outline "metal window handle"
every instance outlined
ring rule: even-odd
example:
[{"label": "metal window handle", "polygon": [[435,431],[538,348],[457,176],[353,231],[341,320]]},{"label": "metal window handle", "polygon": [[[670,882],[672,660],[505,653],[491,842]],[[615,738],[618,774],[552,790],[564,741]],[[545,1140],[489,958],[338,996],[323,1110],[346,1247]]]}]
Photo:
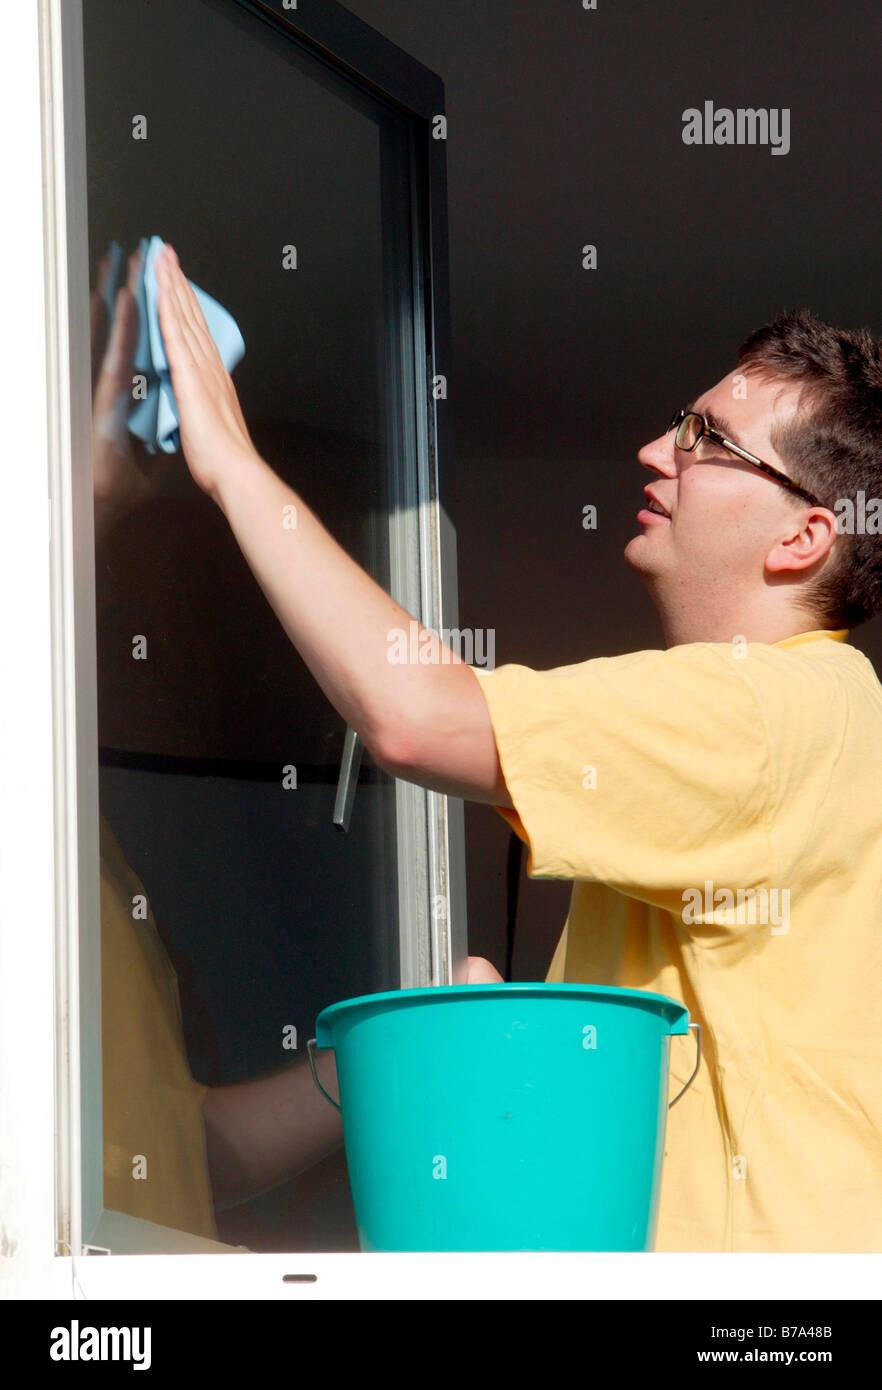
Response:
[{"label": "metal window handle", "polygon": [[345,735],[332,822],[343,830],[348,832],[363,750],[363,744],[357,732],[347,725]]}]

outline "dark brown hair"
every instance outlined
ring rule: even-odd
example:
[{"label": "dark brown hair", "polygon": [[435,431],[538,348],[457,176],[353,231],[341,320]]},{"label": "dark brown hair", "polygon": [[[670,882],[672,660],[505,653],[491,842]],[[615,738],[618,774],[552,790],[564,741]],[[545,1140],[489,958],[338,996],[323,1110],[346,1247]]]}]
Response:
[{"label": "dark brown hair", "polygon": [[[799,413],[786,425],[774,427],[769,437],[776,452],[788,467],[788,474],[833,511],[839,499],[855,499],[862,489],[866,499],[882,497],[882,342],[866,328],[851,331],[836,328],[805,309],[784,312],[751,334],[738,349],[738,370],[802,382]],[[822,618],[825,626],[851,629],[882,609],[882,535],[840,532],[820,575],[806,591],[801,605]]]}]

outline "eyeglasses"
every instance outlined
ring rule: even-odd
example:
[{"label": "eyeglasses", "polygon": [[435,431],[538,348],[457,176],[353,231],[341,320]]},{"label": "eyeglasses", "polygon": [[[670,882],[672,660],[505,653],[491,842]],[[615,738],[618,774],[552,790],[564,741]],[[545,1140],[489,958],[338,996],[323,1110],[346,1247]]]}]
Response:
[{"label": "eyeglasses", "polygon": [[665,433],[676,427],[677,431],[675,443],[679,449],[689,452],[694,451],[702,437],[706,437],[742,460],[751,464],[789,490],[800,496],[813,505],[821,505],[819,499],[778,470],[751,454],[710,426],[704,416],[681,408],[675,412]]}]

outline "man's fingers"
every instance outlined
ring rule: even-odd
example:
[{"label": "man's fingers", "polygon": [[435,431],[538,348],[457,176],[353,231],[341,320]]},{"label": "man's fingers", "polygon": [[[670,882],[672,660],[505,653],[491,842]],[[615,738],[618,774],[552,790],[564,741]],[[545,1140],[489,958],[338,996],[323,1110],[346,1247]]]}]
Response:
[{"label": "man's fingers", "polygon": [[173,248],[167,246],[162,253],[168,270],[167,282],[171,285],[175,302],[182,322],[182,328],[191,346],[194,358],[203,360],[222,367],[222,361],[192,287],[183,273]]},{"label": "man's fingers", "polygon": [[[172,340],[172,355],[176,345],[186,345],[188,352],[187,362],[195,366],[205,386],[210,388],[218,405],[222,399],[245,439],[250,442],[250,436],[236,391],[192,288],[181,270],[174,249],[167,246],[157,262],[157,273],[163,295],[168,297],[169,322],[174,324],[174,331],[178,336]],[[164,337],[166,320],[160,318]],[[178,368],[185,364],[179,356]]]},{"label": "man's fingers", "polygon": [[201,370],[206,364],[206,354],[203,342],[192,324],[183,292],[186,285],[185,279],[163,252],[157,267],[157,275],[162,277],[161,284],[166,297],[169,317],[174,326],[171,342],[173,351],[177,351],[179,368],[193,364]]},{"label": "man's fingers", "polygon": [[186,333],[176,290],[169,269],[168,262],[164,254],[157,260],[157,278],[160,289],[158,308],[162,336],[166,346],[170,366],[173,371],[173,359],[179,367],[194,360],[189,334]]},{"label": "man's fingers", "polygon": [[160,288],[159,307],[160,322],[181,417],[181,437],[185,455],[193,475],[199,485],[210,492],[213,484],[212,457],[254,448],[243,414],[234,384],[211,334],[194,291],[181,270],[172,250],[166,245],[156,263],[157,280]]}]

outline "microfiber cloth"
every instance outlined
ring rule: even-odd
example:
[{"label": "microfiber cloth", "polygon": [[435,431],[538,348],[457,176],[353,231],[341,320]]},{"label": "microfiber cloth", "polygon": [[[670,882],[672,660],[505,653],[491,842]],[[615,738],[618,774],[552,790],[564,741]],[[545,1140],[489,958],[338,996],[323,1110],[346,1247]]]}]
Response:
[{"label": "microfiber cloth", "polygon": [[[156,260],[166,244],[158,235],[140,241],[141,262],[136,291],[139,321],[139,336],[133,363],[133,372],[146,378],[146,395],[133,404],[127,419],[128,430],[142,440],[149,453],[155,453],[159,449],[167,453],[175,452],[180,446],[179,418],[159,322],[158,305],[159,290],[155,270]],[[189,281],[204,315],[209,330],[227,370],[231,371],[244,355],[245,344],[237,324],[227,310],[208,294]],[[110,250],[110,263],[105,292],[109,321],[113,320],[117,293],[126,277],[127,259],[122,247],[114,240]]]}]

